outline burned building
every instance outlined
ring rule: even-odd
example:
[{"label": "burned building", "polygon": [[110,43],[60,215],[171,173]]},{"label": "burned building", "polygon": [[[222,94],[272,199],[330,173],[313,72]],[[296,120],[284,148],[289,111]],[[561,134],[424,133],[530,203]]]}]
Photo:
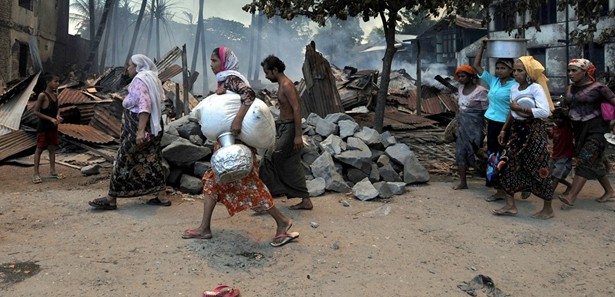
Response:
[{"label": "burned building", "polygon": [[69,38],[68,32],[69,18],[69,1],[50,1],[17,0],[13,1],[0,1],[0,66],[0,79],[2,87],[7,83],[27,76],[36,71],[39,66],[51,71],[58,69],[64,65],[70,54],[67,47]]}]

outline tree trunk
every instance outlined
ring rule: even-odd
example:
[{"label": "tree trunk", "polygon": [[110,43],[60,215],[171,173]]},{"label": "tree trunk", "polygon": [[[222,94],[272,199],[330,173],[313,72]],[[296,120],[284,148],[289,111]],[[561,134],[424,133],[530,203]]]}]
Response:
[{"label": "tree trunk", "polygon": [[154,12],[152,8],[149,22],[148,35],[147,40],[147,44],[145,50],[145,54],[147,55],[151,55],[150,50],[150,48],[152,37],[154,22]]},{"label": "tree trunk", "polygon": [[[255,30],[255,13],[251,13],[250,33],[250,37],[249,53],[252,53],[254,48]],[[248,80],[252,80],[253,78],[252,74],[253,72],[253,67],[257,67],[254,62],[254,57],[253,55],[249,55],[249,61],[248,66],[249,64],[248,73]],[[253,0],[252,3],[254,4],[257,0]]]},{"label": "tree trunk", "polygon": [[119,21],[121,16],[119,14],[118,16],[119,10],[119,1],[116,1],[113,9],[112,20],[111,22],[112,26],[111,32],[112,34],[112,41],[111,41],[113,45],[111,48],[111,55],[110,53],[111,59],[110,64],[114,66],[116,66],[118,54],[118,48],[120,47],[119,43],[118,34],[118,29]]},{"label": "tree trunk", "polygon": [[[207,94],[209,90],[208,83],[208,79],[207,62],[209,58],[209,54],[205,52],[206,45],[205,40],[205,36],[204,23],[203,25],[202,35],[201,37],[202,59],[202,63],[203,71],[202,75],[203,83],[203,94]],[[203,15],[201,15],[201,22],[204,22],[203,17]],[[199,1],[204,2],[204,0]]]},{"label": "tree trunk", "polygon": [[112,6],[115,0],[106,0],[104,7],[103,13],[99,25],[92,49],[91,50],[84,69],[84,73],[88,73],[90,70],[92,64],[97,65],[95,58],[97,53],[98,46],[102,37],[108,16]]},{"label": "tree trunk", "polygon": [[[203,23],[202,19],[204,6],[204,0],[200,0],[199,3],[199,12],[197,18],[198,18],[197,23],[197,31],[195,37],[194,49],[192,58],[191,69],[190,67],[191,74],[195,72],[197,63],[200,44],[201,31],[203,28]],[[189,88],[192,89],[192,86]],[[205,50],[203,47],[203,51]]]},{"label": "tree trunk", "polygon": [[[90,42],[90,52],[94,51],[94,44],[96,33],[96,29],[95,31],[96,25],[96,2],[93,0],[89,0],[88,5],[89,3],[89,16],[90,30],[89,34]],[[96,69],[93,70],[96,71]]]},{"label": "tree trunk", "polygon": [[145,9],[147,5],[147,0],[142,0],[142,1],[139,13],[133,34],[129,50],[124,65],[128,65],[130,59],[133,54],[137,38],[142,20],[144,15]]},{"label": "tree trunk", "polygon": [[381,133],[383,129],[384,113],[388,91],[392,62],[396,50],[395,45],[395,30],[397,14],[397,10],[390,10],[387,21],[384,16],[382,18],[385,32],[386,46],[385,54],[383,60],[383,64],[380,85],[377,96],[375,112],[375,116],[374,129]]},{"label": "tree trunk", "polygon": [[156,46],[157,46],[156,59],[160,59],[161,56],[160,51],[160,17],[159,12],[160,14],[159,7],[159,0],[155,0],[156,2]]},{"label": "tree trunk", "polygon": [[[103,73],[106,66],[106,60],[108,52],[108,46],[110,34],[112,34],[112,28],[113,22],[107,22],[107,25],[105,31],[105,38],[104,36],[103,46],[100,59],[100,65],[98,69],[102,69]],[[109,13],[109,17],[112,21],[114,19],[115,13],[114,9],[115,7],[115,3],[111,8]]]},{"label": "tree trunk", "polygon": [[[257,22],[258,26],[255,34],[256,38],[255,43],[256,41],[256,57],[260,57],[261,53],[262,38],[260,35],[262,28],[263,19],[266,17],[260,13],[257,17]],[[254,74],[253,78],[255,81],[259,81],[259,76],[260,70],[257,66],[254,70]]]}]

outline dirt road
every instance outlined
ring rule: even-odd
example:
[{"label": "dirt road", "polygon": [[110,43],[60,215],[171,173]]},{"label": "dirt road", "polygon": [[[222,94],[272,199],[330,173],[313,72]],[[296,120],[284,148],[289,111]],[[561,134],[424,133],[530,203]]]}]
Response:
[{"label": "dirt road", "polygon": [[[276,200],[282,211],[295,221],[293,230],[301,233],[298,240],[279,248],[269,247],[275,224],[271,217],[247,211],[230,218],[221,204],[214,211],[213,226],[214,239],[209,240],[184,240],[180,237],[183,230],[196,227],[201,217],[202,205],[200,197],[172,195],[173,206],[164,208],[144,204],[146,198],[120,200],[118,211],[92,212],[86,201],[105,195],[108,184],[106,177],[82,177],[76,169],[58,166],[68,178],[61,180],[44,179],[42,184],[34,185],[30,183],[32,168],[3,165],[0,169],[0,269],[2,296],[201,296],[202,292],[221,284],[236,286],[244,297],[253,296],[469,296],[457,286],[480,274],[491,277],[504,296],[615,296],[615,203],[598,204],[592,200],[601,194],[598,182],[589,182],[573,210],[559,211],[560,201],[554,202],[557,217],[547,221],[533,220],[530,215],[540,209],[541,202],[535,197],[518,202],[520,213],[517,217],[496,217],[490,211],[502,204],[484,202],[491,190],[483,187],[480,178],[470,178],[470,190],[452,191],[453,180],[433,181],[426,185],[409,187],[407,194],[387,200],[362,202],[342,194],[329,194],[314,199],[314,211],[290,211],[287,206],[296,201]],[[484,291],[478,290],[477,296],[486,296]]]}]

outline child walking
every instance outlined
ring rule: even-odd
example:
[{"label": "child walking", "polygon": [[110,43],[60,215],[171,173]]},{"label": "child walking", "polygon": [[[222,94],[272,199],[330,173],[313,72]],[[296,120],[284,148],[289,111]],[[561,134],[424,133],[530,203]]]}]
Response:
[{"label": "child walking", "polygon": [[566,188],[562,195],[567,195],[571,188],[571,183],[566,180],[567,177],[571,171],[572,165],[572,159],[575,154],[575,150],[573,140],[571,123],[567,116],[563,112],[560,108],[553,111],[553,119],[554,125],[549,136],[552,138],[553,142],[552,159],[551,174],[553,182],[553,189],[557,188],[558,184],[560,183],[566,186]]},{"label": "child walking", "polygon": [[55,153],[58,142],[58,124],[62,122],[63,118],[59,115],[58,100],[56,94],[56,90],[59,85],[59,76],[52,74],[46,74],[44,77],[46,85],[46,89],[38,95],[37,100],[34,106],[34,114],[40,119],[37,128],[37,145],[34,157],[34,175],[31,181],[35,184],[41,183],[39,168],[41,154],[43,150],[47,149],[49,154],[50,168],[50,173],[53,178],[61,178],[62,176],[58,174],[55,168]]}]

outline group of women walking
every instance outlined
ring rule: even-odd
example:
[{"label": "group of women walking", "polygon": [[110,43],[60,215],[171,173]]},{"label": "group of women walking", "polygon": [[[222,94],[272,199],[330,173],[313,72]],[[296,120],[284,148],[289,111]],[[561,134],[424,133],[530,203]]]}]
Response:
[{"label": "group of women walking", "polygon": [[[543,208],[532,216],[541,219],[553,218],[552,198],[559,179],[552,175],[553,165],[545,120],[550,117],[555,109],[549,91],[543,65],[531,56],[523,56],[516,59],[501,58],[496,61],[495,76],[480,66],[486,43],[485,39],[481,44],[473,66],[463,65],[457,68],[454,78],[460,83],[456,159],[460,181],[453,189],[467,189],[466,169],[473,164],[476,155],[483,146],[483,132],[484,118],[487,123],[486,135],[487,153],[486,185],[494,188],[497,192],[485,200],[490,201],[505,200],[505,205],[501,208],[493,210],[494,215],[516,215],[518,211],[515,203],[514,194],[520,192],[523,200],[533,194],[543,200]],[[605,190],[604,195],[596,200],[605,203],[615,194],[609,182],[604,157],[606,141],[603,135],[610,130],[609,123],[601,117],[601,103],[608,102],[615,105],[615,95],[606,85],[595,81],[594,74],[595,68],[591,62],[585,59],[574,59],[569,62],[567,71],[571,84],[567,89],[559,113],[567,114],[572,126],[576,164],[572,185],[558,198],[565,206],[572,207],[579,193],[588,179],[597,179]],[[476,82],[480,78],[489,88],[488,92]]]}]

